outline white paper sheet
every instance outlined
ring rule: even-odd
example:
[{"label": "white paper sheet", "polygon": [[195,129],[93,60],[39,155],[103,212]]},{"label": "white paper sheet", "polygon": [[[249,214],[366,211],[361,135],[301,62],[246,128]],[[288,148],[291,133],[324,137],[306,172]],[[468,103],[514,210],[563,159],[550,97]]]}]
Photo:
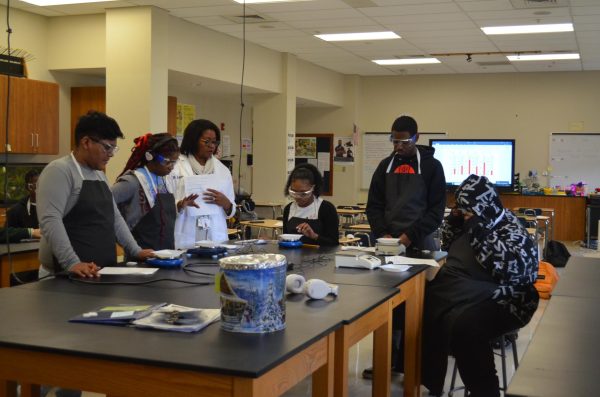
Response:
[{"label": "white paper sheet", "polygon": [[330,171],[330,153],[328,152],[318,152],[317,154],[318,164],[318,168],[321,172],[322,173]]},{"label": "white paper sheet", "polygon": [[187,197],[191,194],[198,194],[199,196],[196,202],[200,208],[196,208],[191,206],[185,207],[190,216],[210,215],[218,213],[223,210],[218,205],[204,202],[203,195],[208,188],[223,192],[225,189],[225,185],[226,179],[222,178],[218,178],[215,174],[204,174],[202,175],[184,176],[185,194]]},{"label": "white paper sheet", "polygon": [[380,266],[380,269],[390,272],[403,272],[408,270],[412,267],[409,265],[403,265],[391,264],[388,264]]},{"label": "white paper sheet", "polygon": [[159,269],[155,268],[146,268],[124,267],[103,267],[99,272],[100,275],[152,275]]},{"label": "white paper sheet", "polygon": [[423,259],[411,258],[403,256],[385,256],[385,264],[404,265],[426,265],[434,267],[439,267],[438,262],[432,259]]}]

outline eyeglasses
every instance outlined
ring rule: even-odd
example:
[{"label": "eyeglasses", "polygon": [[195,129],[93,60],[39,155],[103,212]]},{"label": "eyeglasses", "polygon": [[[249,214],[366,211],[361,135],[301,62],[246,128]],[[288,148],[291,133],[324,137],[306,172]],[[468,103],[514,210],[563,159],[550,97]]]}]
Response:
[{"label": "eyeglasses", "polygon": [[27,189],[30,190],[36,190],[36,184],[34,183],[27,183],[26,186]]},{"label": "eyeglasses", "polygon": [[310,196],[311,195],[312,195],[314,188],[314,186],[309,189],[309,190],[301,192],[295,191],[290,188],[288,190],[289,195],[294,198],[305,198]]},{"label": "eyeglasses", "polygon": [[93,137],[89,137],[92,141],[101,145],[106,153],[110,155],[113,154],[117,153],[119,149],[119,147],[115,145],[114,146],[101,141],[98,139]]},{"label": "eyeglasses", "polygon": [[207,146],[212,146],[216,147],[220,145],[220,141],[216,140],[212,141],[207,139],[200,139],[200,141],[204,143]]},{"label": "eyeglasses", "polygon": [[405,139],[394,139],[392,135],[389,137],[390,143],[391,141],[394,145],[398,145],[402,144],[407,145],[415,142],[415,136]]},{"label": "eyeglasses", "polygon": [[173,166],[177,161],[177,159],[174,160],[166,158],[163,156],[157,153],[155,158],[158,163],[162,166],[169,167],[169,166]]}]

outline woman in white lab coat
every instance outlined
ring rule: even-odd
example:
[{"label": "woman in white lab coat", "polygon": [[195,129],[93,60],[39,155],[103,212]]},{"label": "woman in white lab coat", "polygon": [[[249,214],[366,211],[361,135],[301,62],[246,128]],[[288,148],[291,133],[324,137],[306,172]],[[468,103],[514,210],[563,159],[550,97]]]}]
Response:
[{"label": "woman in white lab coat", "polygon": [[[215,157],[220,141],[220,130],[216,125],[208,120],[200,119],[193,121],[186,127],[180,149],[181,155],[173,171],[170,175],[171,181],[175,186],[178,213],[175,226],[175,248],[191,248],[197,240],[206,240],[220,242],[228,240],[226,220],[235,214],[236,207],[232,176],[228,168]],[[185,178],[193,175],[212,175],[216,188],[208,188],[203,191],[202,197],[186,195]],[[207,207],[211,209],[209,214],[202,214]]]}]

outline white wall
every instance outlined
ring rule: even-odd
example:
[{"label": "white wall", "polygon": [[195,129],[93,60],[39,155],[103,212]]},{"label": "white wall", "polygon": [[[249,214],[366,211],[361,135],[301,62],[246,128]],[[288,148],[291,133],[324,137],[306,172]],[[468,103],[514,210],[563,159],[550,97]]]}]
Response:
[{"label": "white wall", "polygon": [[571,121],[582,121],[586,131],[600,131],[600,72],[551,72],[545,73],[522,73],[396,77],[379,77],[363,78],[360,111],[363,131],[388,131],[394,119],[402,113],[412,114],[418,122],[420,132],[447,132],[451,138],[516,138],[516,169],[522,176],[532,169],[536,169],[541,173],[548,166],[549,132],[568,131]]},{"label": "white wall", "polygon": [[[241,78],[242,52],[242,40],[214,31],[175,17],[170,17],[169,28],[169,69],[232,83],[240,84]],[[281,92],[282,67],[280,53],[251,43],[246,43],[246,63],[244,84],[249,87],[253,87],[272,92]]]},{"label": "white wall", "polygon": [[333,106],[341,107],[344,106],[344,75],[337,73],[302,60],[297,60],[297,67],[296,85],[297,89],[297,97],[314,101]]},{"label": "white wall", "polygon": [[[105,14],[97,14],[93,15],[85,15],[48,18],[48,69],[54,70],[69,69],[104,68],[106,64],[106,21]],[[123,54],[124,58],[129,54]]]}]

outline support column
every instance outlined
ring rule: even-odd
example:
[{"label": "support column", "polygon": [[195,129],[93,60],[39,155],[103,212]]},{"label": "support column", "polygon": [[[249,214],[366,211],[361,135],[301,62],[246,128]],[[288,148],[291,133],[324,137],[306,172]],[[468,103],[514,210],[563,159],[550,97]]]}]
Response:
[{"label": "support column", "polygon": [[295,134],[296,118],[296,80],[297,58],[291,54],[282,54],[283,60],[283,76],[282,93],[274,95],[255,104],[253,110],[254,152],[253,189],[253,199],[258,202],[278,202],[284,200],[283,190],[287,180],[288,150],[288,134]]},{"label": "support column", "polygon": [[106,12],[106,110],[108,115],[116,119],[125,135],[125,140],[119,140],[118,145],[122,148],[109,163],[107,170],[108,180],[113,182],[124,166],[131,153],[129,149],[133,146],[133,138],[149,132],[155,133],[167,131],[168,63],[168,30],[169,16],[167,12],[155,7],[110,8]]}]

